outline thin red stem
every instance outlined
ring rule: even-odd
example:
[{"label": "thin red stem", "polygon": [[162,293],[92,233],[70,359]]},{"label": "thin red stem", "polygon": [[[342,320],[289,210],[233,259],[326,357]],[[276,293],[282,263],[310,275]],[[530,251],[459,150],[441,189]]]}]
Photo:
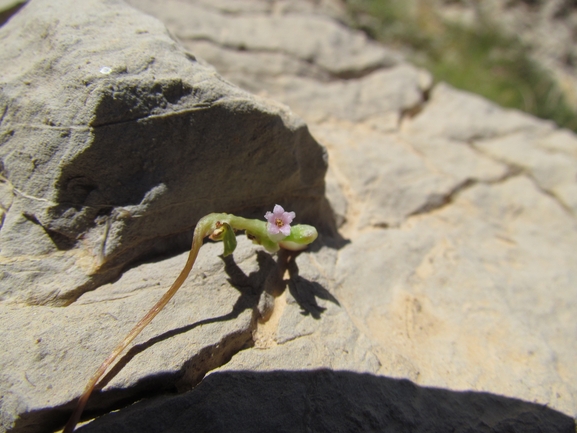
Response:
[{"label": "thin red stem", "polygon": [[186,263],[183,269],[170,288],[141,320],[136,325],[100,366],[90,379],[79,399],[76,407],[65,427],[62,433],[72,433],[81,417],[82,413],[91,394],[99,380],[115,360],[166,305],[176,293],[188,276],[196,260],[204,238],[212,232],[212,223],[214,218],[209,218],[210,215],[199,221],[195,229],[191,249]]}]

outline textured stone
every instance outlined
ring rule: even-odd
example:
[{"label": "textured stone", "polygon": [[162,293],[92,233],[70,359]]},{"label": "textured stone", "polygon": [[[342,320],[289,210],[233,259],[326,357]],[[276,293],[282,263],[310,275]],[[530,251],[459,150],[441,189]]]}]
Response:
[{"label": "textured stone", "polygon": [[334,289],[332,280],[328,280],[326,276],[333,274],[336,251],[325,247],[317,253],[298,255],[293,266],[289,265],[285,291],[276,296],[272,315],[269,320],[258,325],[253,336],[255,349],[240,352],[228,363],[217,371],[234,371],[238,370],[257,371],[292,370],[328,368],[333,369],[372,373],[377,373],[381,365],[371,349],[371,343],[355,326],[336,298],[331,293]]},{"label": "textured stone", "polygon": [[[33,0],[0,30],[1,41],[0,146],[4,177],[10,181],[15,195],[0,232],[2,276],[0,292],[3,298],[26,303],[61,305],[117,276],[122,267],[141,256],[179,249],[198,219],[211,211],[227,211],[260,216],[271,203],[280,202],[298,212],[302,221],[318,220],[324,192],[323,176],[327,166],[322,149],[309,134],[304,124],[285,107],[261,100],[225,82],[212,68],[201,65],[169,36],[161,22],[136,11],[120,1],[107,3],[95,0],[83,7],[93,10],[89,15],[64,0],[57,2]],[[54,278],[66,273],[67,279]]]},{"label": "textured stone", "polygon": [[454,393],[443,389],[418,387],[409,381],[347,371],[320,370],[316,371],[278,371],[263,373],[240,371],[213,374],[206,378],[196,392],[177,397],[167,397],[139,403],[121,413],[112,413],[78,431],[84,433],[108,432],[113,433],[151,433],[159,431],[190,431],[191,427],[196,430],[223,433],[234,431],[244,433],[259,431],[294,432],[313,431],[317,432],[386,431],[405,432],[464,431],[524,432],[529,431],[574,433],[574,423],[571,418],[538,405],[491,394],[470,392]]},{"label": "textured stone", "polygon": [[360,126],[338,120],[338,122],[325,122],[321,125],[312,127],[313,134],[329,149],[333,169],[339,172],[342,186],[348,193],[351,210],[348,219],[362,228],[368,225],[377,226],[396,226],[410,215],[423,212],[443,204],[452,193],[468,183],[478,181],[494,181],[506,175],[509,170],[506,166],[477,153],[465,143],[438,137],[411,135],[401,135],[393,132],[385,133],[373,127],[364,125]]},{"label": "textured stone", "polygon": [[573,214],[577,216],[577,166],[576,162],[577,146],[577,138],[558,131],[549,131],[545,134],[536,134],[524,131],[518,133],[492,139],[473,142],[476,148],[498,160],[503,161],[528,173],[535,181],[539,187],[557,197]]},{"label": "textured stone", "polygon": [[[209,61],[230,81],[279,101],[279,112],[286,113],[285,103],[306,119],[314,136],[327,147],[330,165],[326,191],[343,239],[324,233],[310,249],[296,256],[280,253],[274,259],[241,237],[234,261],[217,258],[222,246],[208,244],[184,289],[138,341],[136,347],[109,378],[102,393],[90,400],[88,418],[138,400],[142,401],[103,416],[82,427],[84,432],[209,431],[508,431],[574,432],[577,401],[575,305],[577,225],[570,203],[571,169],[577,165],[574,134],[527,115],[498,107],[476,96],[439,84],[432,87],[429,74],[403,62],[400,56],[391,64],[366,68],[378,47],[335,21],[329,2],[290,1],[167,1],[160,7],[151,2],[134,0],[130,2],[160,16],[207,70]],[[22,343],[0,358],[10,396],[2,406],[2,422],[14,431],[34,431],[63,422],[93,368],[171,281],[185,257],[179,256],[136,265],[115,282],[85,294],[66,308],[1,305],[11,340]],[[297,17],[339,34],[334,46],[327,42],[327,33],[307,31],[303,50],[295,46],[296,32],[291,34],[278,22],[294,22]],[[302,56],[314,45],[336,57],[328,61],[326,55]],[[363,39],[367,55],[350,50]],[[353,65],[354,73],[334,72],[343,64]],[[46,341],[41,357],[33,357],[36,345]],[[189,25],[207,16],[211,19],[193,28]],[[37,333],[53,323],[37,344]],[[32,391],[25,374],[39,387]],[[127,319],[112,319],[105,311]],[[194,9],[196,18],[184,13]]]},{"label": "textured stone", "polygon": [[[249,7],[242,7],[239,3],[235,14],[223,13],[206,2],[177,2],[173,0],[167,4],[162,4],[150,0],[138,1],[132,0],[132,4],[170,24],[172,30],[178,38],[186,41],[207,40],[217,45],[237,50],[272,52],[280,52],[317,65],[326,70],[332,75],[343,76],[355,75],[366,71],[396,63],[399,58],[397,54],[369,40],[361,33],[351,34],[345,26],[323,15],[307,13],[302,13],[304,9],[292,7],[285,9],[283,14],[265,13],[271,7],[265,2],[244,2]],[[257,12],[252,5],[257,4],[265,5]],[[306,4],[306,2],[293,2],[299,4]]]},{"label": "textured stone", "polygon": [[[24,432],[47,431],[46,427],[62,425],[91,375],[106,357],[173,282],[186,260],[186,253],[163,261],[145,264],[129,270],[117,281],[82,296],[74,303],[65,308],[2,305],[0,311],[3,342],[12,349],[0,352],[1,390],[2,400],[1,415],[3,431]],[[133,347],[121,360],[116,372],[104,378],[104,388],[90,399],[87,410],[98,413],[140,398],[142,394],[188,389],[197,384],[206,372],[218,367],[251,341],[256,318],[254,311],[268,273],[276,269],[270,255],[256,253],[256,247],[243,237],[235,254],[236,261],[227,260],[225,265],[218,255],[222,253],[222,245],[208,244],[202,250],[194,272],[168,306],[137,338]]]},{"label": "textured stone", "polygon": [[506,110],[491,102],[479,96],[457,90],[441,82],[432,91],[426,109],[412,121],[407,124],[406,131],[415,134],[424,133],[429,136],[439,136],[454,140],[464,141],[501,136],[519,131],[538,132],[555,129],[549,121],[539,120],[529,115],[516,110]]},{"label": "textured stone", "polygon": [[[349,243],[337,255],[335,272],[330,267],[322,272],[335,280],[328,285],[358,330],[372,341],[369,352],[377,356],[381,366],[376,374],[409,379],[420,385],[494,393],[544,404],[574,417],[577,412],[572,366],[575,355],[569,342],[577,337],[568,314],[576,314],[573,298],[575,273],[571,250],[576,244],[575,218],[568,211],[570,194],[559,192],[574,187],[571,169],[577,165],[573,133],[557,130],[553,124],[513,110],[506,110],[479,97],[441,84],[432,87],[428,75],[400,61],[390,66],[349,79],[330,79],[317,61],[303,62],[281,49],[272,53],[247,48],[241,52],[215,38],[199,42],[175,24],[172,29],[189,49],[209,61],[235,83],[288,104],[308,121],[314,136],[328,148],[330,166],[327,192]],[[225,368],[270,371],[275,365],[295,369],[300,356],[304,357],[300,368],[330,366],[330,359],[320,362],[312,349],[306,355],[275,357],[274,362],[256,362],[289,346],[289,342],[266,350],[253,357],[250,350],[237,354]],[[290,342],[302,344],[316,338],[314,333]],[[521,431],[536,427],[522,422],[511,429]],[[563,422],[545,428],[572,431]],[[549,159],[531,155],[533,149],[549,153]],[[248,21],[253,13],[239,9],[236,13]],[[259,10],[255,25],[269,12]],[[521,148],[526,144],[527,158],[523,161]],[[323,267],[329,262],[318,259]],[[479,424],[471,430],[483,430]]]},{"label": "textured stone", "polygon": [[370,231],[358,237],[339,254],[335,295],[367,334],[382,349],[376,351],[385,371],[396,370],[399,358],[407,365],[404,376],[422,385],[464,390],[472,389],[541,402],[570,414],[574,413],[577,403],[576,379],[572,365],[577,356],[574,345],[566,344],[574,337],[575,327],[562,325],[569,323],[574,306],[577,276],[568,270],[577,267],[572,251],[577,242],[577,227],[573,218],[554,200],[543,194],[526,178],[518,177],[493,185],[477,185],[459,194],[450,205],[430,214],[413,217],[397,229]]},{"label": "textured stone", "polygon": [[289,79],[280,79],[275,83],[266,87],[268,91],[277,95],[284,102],[312,122],[335,118],[352,121],[361,121],[383,116],[388,114],[396,127],[403,112],[410,110],[421,104],[423,97],[423,84],[429,84],[429,75],[410,65],[402,64],[389,68],[377,71],[363,78],[337,81],[321,84],[309,78],[293,77]]}]

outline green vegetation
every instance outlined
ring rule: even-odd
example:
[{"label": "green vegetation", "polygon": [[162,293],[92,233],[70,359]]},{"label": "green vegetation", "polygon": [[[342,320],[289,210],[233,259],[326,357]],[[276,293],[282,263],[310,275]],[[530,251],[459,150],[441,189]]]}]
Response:
[{"label": "green vegetation", "polygon": [[568,105],[561,91],[551,76],[530,58],[528,48],[517,39],[506,35],[485,19],[480,20],[474,28],[444,21],[435,11],[433,2],[426,1],[386,0],[346,0],[354,25],[363,30],[371,37],[387,44],[409,52],[409,60],[429,70],[437,81],[445,81],[456,87],[479,94],[503,106],[520,109],[539,117],[555,121],[558,125],[577,131],[577,115]]}]

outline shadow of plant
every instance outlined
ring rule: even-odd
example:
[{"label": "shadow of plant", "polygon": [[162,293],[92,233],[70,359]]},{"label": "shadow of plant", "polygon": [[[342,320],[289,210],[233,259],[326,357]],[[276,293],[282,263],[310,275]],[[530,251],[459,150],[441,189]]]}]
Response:
[{"label": "shadow of plant", "polygon": [[[307,280],[299,275],[299,269],[295,259],[299,253],[285,253],[288,257],[286,263],[286,267],[288,271],[289,277],[286,283],[291,294],[301,308],[301,314],[306,315],[310,315],[315,319],[320,319],[321,314],[327,309],[318,305],[317,298],[329,301],[340,306],[338,300],[325,288],[320,284],[316,282]],[[280,254],[279,261],[284,257]]]}]

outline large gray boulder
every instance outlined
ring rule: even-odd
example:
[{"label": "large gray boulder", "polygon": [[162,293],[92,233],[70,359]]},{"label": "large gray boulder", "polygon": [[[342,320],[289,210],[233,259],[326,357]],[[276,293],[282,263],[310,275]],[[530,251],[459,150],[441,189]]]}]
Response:
[{"label": "large gray boulder", "polygon": [[126,265],[138,258],[184,248],[198,218],[213,211],[261,216],[270,203],[281,203],[298,212],[300,221],[318,222],[324,194],[325,155],[302,122],[285,107],[262,100],[226,82],[210,67],[202,64],[175,42],[159,21],[138,12],[121,2],[89,2],[79,9],[74,2],[31,1],[0,30],[2,45],[0,56],[0,156],[5,192],[2,200],[3,224],[0,231],[1,263],[0,295],[3,299],[34,304],[60,305],[74,301],[80,294],[116,277]]}]

